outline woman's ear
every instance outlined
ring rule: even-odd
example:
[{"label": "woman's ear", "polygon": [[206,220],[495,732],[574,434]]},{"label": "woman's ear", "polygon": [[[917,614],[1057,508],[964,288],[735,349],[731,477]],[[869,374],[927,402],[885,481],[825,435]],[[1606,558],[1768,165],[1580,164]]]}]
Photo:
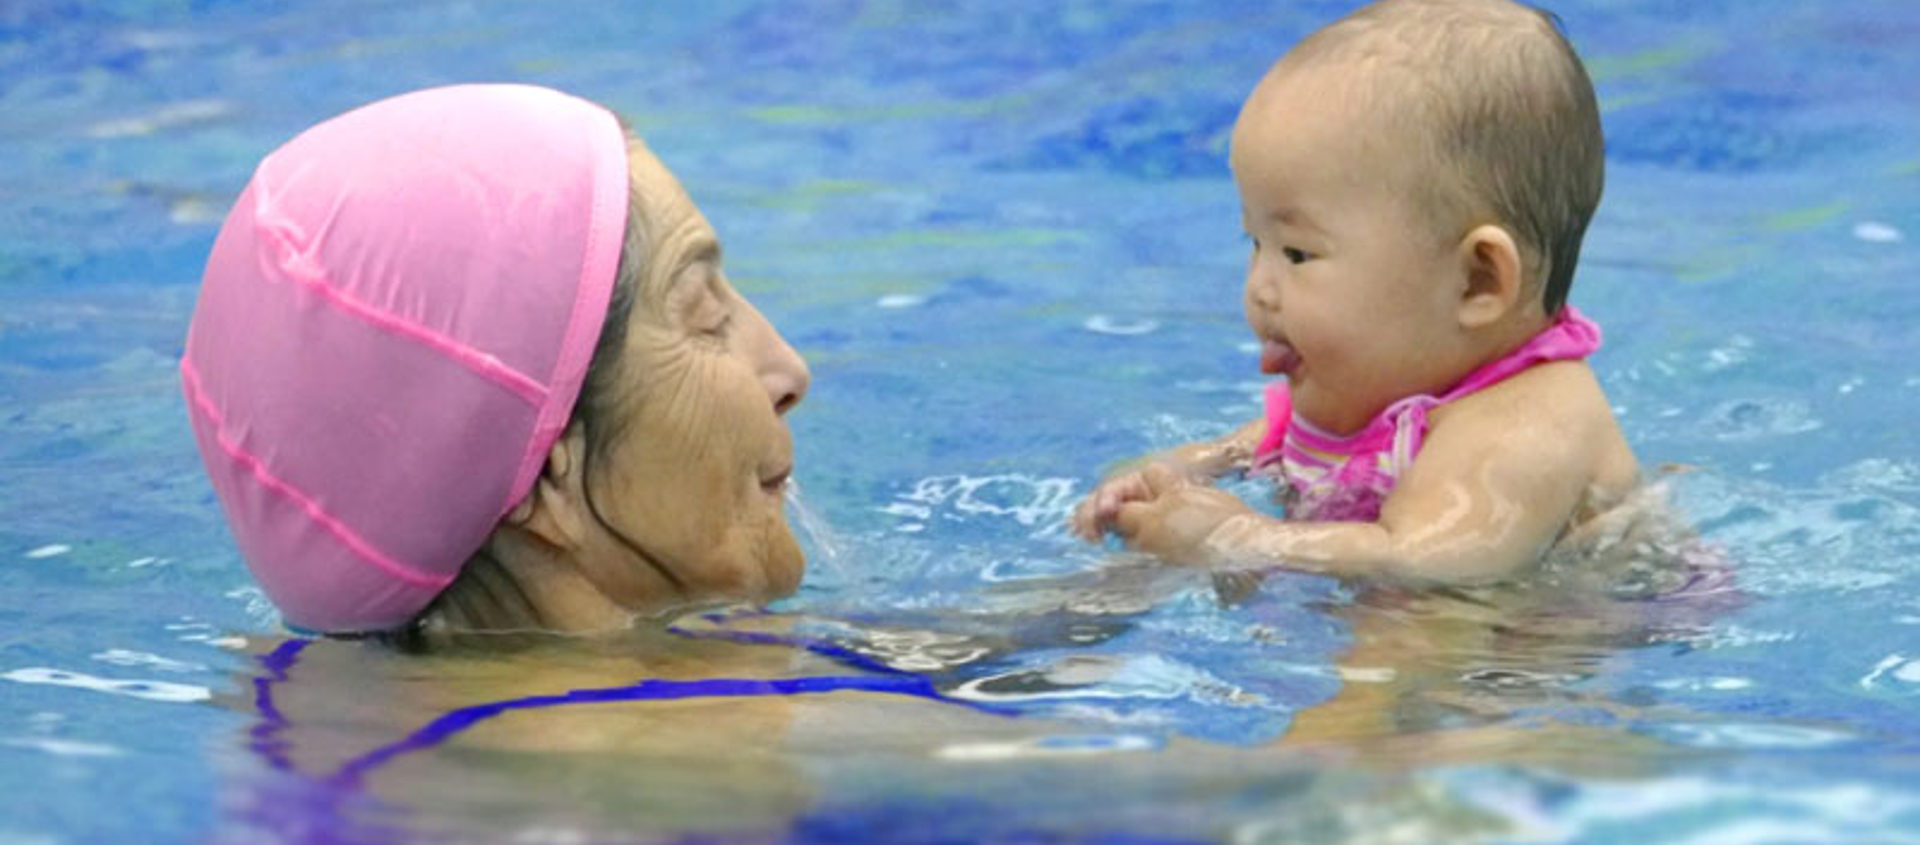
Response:
[{"label": "woman's ear", "polygon": [[541,473],[529,493],[503,517],[502,522],[533,534],[551,545],[565,547],[573,545],[583,523],[581,516],[584,506],[584,461],[587,444],[583,425],[570,425],[550,449]]},{"label": "woman's ear", "polygon": [[1522,300],[1525,283],[1521,257],[1517,243],[1507,230],[1497,225],[1487,224],[1475,227],[1462,239],[1459,250],[1466,281],[1458,308],[1458,317],[1462,328],[1476,329],[1497,323],[1513,311]]}]

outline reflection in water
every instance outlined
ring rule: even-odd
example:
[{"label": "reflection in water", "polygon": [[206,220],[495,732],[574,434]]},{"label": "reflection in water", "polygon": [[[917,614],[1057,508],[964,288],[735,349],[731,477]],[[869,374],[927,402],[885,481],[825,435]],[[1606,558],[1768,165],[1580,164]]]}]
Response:
[{"label": "reflection in water", "polygon": [[1164,740],[1153,736],[1118,734],[1095,734],[1085,735],[1059,734],[1035,739],[1006,742],[956,742],[947,744],[935,752],[939,759],[953,761],[1000,761],[1061,756],[1157,750],[1164,747]]},{"label": "reflection in water", "polygon": [[[1769,731],[1623,696],[1609,684],[1608,666],[1644,646],[1685,648],[1740,599],[1725,560],[1650,510],[1566,542],[1535,578],[1505,585],[1427,590],[1354,587],[1298,574],[1202,573],[1122,557],[1065,575],[992,580],[964,607],[925,606],[829,613],[708,612],[612,637],[485,637],[433,655],[402,655],[366,643],[294,641],[264,655],[249,700],[227,703],[256,714],[229,798],[262,834],[341,828],[373,835],[503,836],[579,838],[692,833],[812,838],[888,829],[909,819],[952,838],[1123,833],[1205,838],[1341,839],[1382,828],[1414,831],[1413,839],[1522,838],[1540,833],[1539,818],[1512,794],[1429,773],[1499,764],[1542,778],[1638,779],[1696,764],[1736,744],[1806,749],[1845,746],[1850,735],[1813,726]],[[844,555],[853,546],[823,532],[812,541]]]},{"label": "reflection in water", "polygon": [[[1708,635],[1714,624],[1748,602],[1735,583],[1734,560],[1683,524],[1665,502],[1665,487],[1654,483],[1625,503],[1564,537],[1530,577],[1493,585],[1416,590],[1375,587],[1361,590],[1350,603],[1329,609],[1348,626],[1350,643],[1337,660],[1348,682],[1331,699],[1297,714],[1286,737],[1290,742],[1321,743],[1446,733],[1475,738],[1468,757],[1485,750],[1476,744],[1505,732],[1517,743],[1545,742],[1544,732],[1571,730],[1616,747],[1638,746],[1649,724],[1696,716],[1645,707],[1615,693],[1605,674],[1608,666],[1635,649],[1658,646],[1683,649]],[[1666,750],[1649,747],[1647,753],[1660,757]]]}]

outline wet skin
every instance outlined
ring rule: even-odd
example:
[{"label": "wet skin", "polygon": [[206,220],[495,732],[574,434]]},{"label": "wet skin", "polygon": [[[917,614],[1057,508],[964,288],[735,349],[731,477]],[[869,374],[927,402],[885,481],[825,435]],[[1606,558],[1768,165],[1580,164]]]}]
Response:
[{"label": "wet skin", "polygon": [[[1406,155],[1390,148],[1388,128],[1371,119],[1360,98],[1342,95],[1353,70],[1335,65],[1294,68],[1282,60],[1250,97],[1234,129],[1231,158],[1252,246],[1244,302],[1247,320],[1262,345],[1262,370],[1288,377],[1297,415],[1332,434],[1351,434],[1402,396],[1443,391],[1476,368],[1514,349],[1548,324],[1536,285],[1527,284],[1517,243],[1500,225],[1478,224],[1457,237],[1438,233],[1416,213]],[[1427,441],[1373,522],[1284,522],[1258,513],[1209,482],[1226,471],[1244,467],[1267,427],[1258,419],[1221,439],[1173,449],[1146,467],[1105,481],[1072,518],[1075,532],[1092,540],[1111,530],[1132,547],[1170,560],[1229,568],[1281,566],[1337,575],[1452,583],[1498,580],[1539,559],[1565,529],[1618,501],[1637,482],[1638,466],[1589,367],[1582,361],[1543,364],[1433,411]]]}]

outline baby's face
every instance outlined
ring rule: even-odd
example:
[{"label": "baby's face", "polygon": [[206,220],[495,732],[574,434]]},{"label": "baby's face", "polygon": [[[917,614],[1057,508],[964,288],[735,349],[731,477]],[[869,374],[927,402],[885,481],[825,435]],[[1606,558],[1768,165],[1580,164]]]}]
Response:
[{"label": "baby's face", "polygon": [[1261,369],[1288,377],[1295,411],[1320,428],[1339,434],[1352,433],[1399,397],[1445,389],[1454,376],[1459,338],[1455,292],[1463,272],[1452,239],[1436,237],[1432,221],[1416,219],[1416,204],[1395,189],[1420,176],[1353,101],[1337,68],[1279,69],[1263,80],[1243,109],[1232,135],[1231,164],[1243,204],[1244,227],[1254,244],[1245,287],[1245,316],[1262,346]]}]

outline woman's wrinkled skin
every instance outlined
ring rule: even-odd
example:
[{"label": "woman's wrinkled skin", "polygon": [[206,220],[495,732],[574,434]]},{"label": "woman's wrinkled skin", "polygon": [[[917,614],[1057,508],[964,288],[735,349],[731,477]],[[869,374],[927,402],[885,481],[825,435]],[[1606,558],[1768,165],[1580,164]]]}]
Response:
[{"label": "woman's wrinkled skin", "polygon": [[803,399],[811,379],[806,364],[761,314],[727,283],[716,233],[677,181],[638,139],[629,138],[629,167],[634,188],[627,250],[645,255],[613,378],[591,377],[610,388],[598,400],[607,410],[589,424],[578,416],[552,450],[535,490],[507,517],[425,622],[429,630],[536,628],[579,631],[625,627],[637,615],[720,601],[765,602],[796,590],[805,561],[784,515],[784,487],[793,467],[792,439],[783,416]]}]

